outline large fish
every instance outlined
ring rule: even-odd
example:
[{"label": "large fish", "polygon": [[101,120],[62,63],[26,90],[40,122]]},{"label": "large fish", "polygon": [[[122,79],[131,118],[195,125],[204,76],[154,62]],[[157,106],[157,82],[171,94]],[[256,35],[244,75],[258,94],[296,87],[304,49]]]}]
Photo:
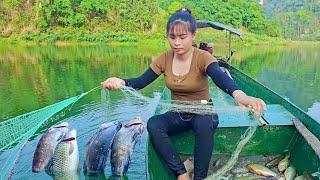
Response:
[{"label": "large fish", "polygon": [[143,121],[139,118],[135,118],[127,123],[124,127],[120,129],[115,138],[112,146],[111,155],[111,167],[113,176],[124,176],[127,172],[128,169],[135,144],[140,140],[141,136],[145,129],[145,125]]},{"label": "large fish", "polygon": [[248,170],[252,173],[263,176],[268,177],[277,177],[277,174],[268,168],[262,165],[258,164],[249,164],[246,166]]},{"label": "large fish", "polygon": [[116,122],[112,122],[106,123],[101,125],[100,129],[93,135],[87,144],[87,149],[85,157],[84,168],[84,172],[90,175],[94,175],[103,174],[106,163],[108,156],[109,151],[113,142],[115,136],[122,126],[123,125],[119,122],[115,121]]},{"label": "large fish", "polygon": [[63,140],[68,132],[68,123],[66,122],[61,123],[61,124],[50,127],[43,135],[39,141],[36,149],[34,153],[32,165],[32,172],[39,172],[43,170],[50,160],[54,154],[55,149],[58,144],[59,143]]},{"label": "large fish", "polygon": [[68,134],[68,136],[63,141],[58,144],[55,150],[55,152],[47,167],[46,168],[46,172],[50,175],[56,178],[61,177],[58,179],[75,179],[72,177],[77,177],[77,175],[80,169],[79,166],[79,154],[76,135],[76,130],[71,130]]}]

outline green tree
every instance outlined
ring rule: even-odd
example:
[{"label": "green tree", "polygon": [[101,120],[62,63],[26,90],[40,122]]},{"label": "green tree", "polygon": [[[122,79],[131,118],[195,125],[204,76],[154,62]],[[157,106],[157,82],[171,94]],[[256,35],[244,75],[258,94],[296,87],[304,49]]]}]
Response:
[{"label": "green tree", "polygon": [[173,1],[168,8],[168,10],[167,10],[169,14],[172,14],[179,9],[183,7],[183,5],[178,1]]}]

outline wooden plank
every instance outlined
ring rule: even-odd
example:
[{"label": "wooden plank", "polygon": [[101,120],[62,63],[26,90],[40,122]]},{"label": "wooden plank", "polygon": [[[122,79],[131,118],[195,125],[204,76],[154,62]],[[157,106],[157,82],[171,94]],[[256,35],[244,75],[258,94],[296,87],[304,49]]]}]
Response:
[{"label": "wooden plank", "polygon": [[318,138],[314,135],[304,126],[302,122],[300,122],[296,117],[295,119],[294,117],[293,122],[296,128],[308,143],[312,148],[315,152],[320,159],[320,142]]}]

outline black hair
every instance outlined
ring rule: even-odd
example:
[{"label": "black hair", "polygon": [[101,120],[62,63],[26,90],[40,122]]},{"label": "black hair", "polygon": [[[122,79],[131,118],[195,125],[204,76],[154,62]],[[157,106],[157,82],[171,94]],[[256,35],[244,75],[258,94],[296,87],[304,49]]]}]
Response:
[{"label": "black hair", "polygon": [[191,14],[191,10],[187,8],[182,8],[178,10],[173,14],[171,15],[167,23],[167,27],[166,28],[167,36],[174,26],[181,22],[185,22],[187,25],[188,31],[189,31],[194,34],[196,30],[196,21],[195,17]]}]

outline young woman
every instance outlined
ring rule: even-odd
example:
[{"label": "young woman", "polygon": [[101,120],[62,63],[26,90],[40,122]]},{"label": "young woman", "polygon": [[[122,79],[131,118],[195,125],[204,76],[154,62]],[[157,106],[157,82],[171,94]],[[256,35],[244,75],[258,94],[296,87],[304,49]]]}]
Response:
[{"label": "young woman", "polygon": [[[111,77],[101,83],[102,86],[111,90],[115,90],[123,86],[129,86],[138,89],[142,89],[153,81],[162,74],[164,75],[165,83],[167,87],[171,90],[172,100],[193,101],[199,101],[204,100],[211,101],[208,83],[208,76],[212,79],[217,86],[225,92],[232,96],[238,105],[251,106],[255,113],[260,113],[265,109],[266,105],[263,100],[251,96],[247,96],[244,92],[240,90],[233,80],[220,70],[217,60],[212,55],[205,51],[196,48],[192,46],[196,30],[196,21],[189,10],[181,9],[172,15],[167,22],[167,38],[172,50],[163,53],[152,62],[150,66],[140,77],[128,79],[123,79],[115,77]],[[213,148],[213,136],[218,125],[218,114],[204,115],[191,113],[175,112],[170,111],[163,114],[154,116],[148,120],[147,127],[151,141],[156,151],[164,161],[171,171],[176,175],[178,180],[190,180],[183,163],[170,140],[169,136],[175,135],[188,130],[193,130],[195,135],[194,160],[194,179],[203,179],[206,177]]]}]

